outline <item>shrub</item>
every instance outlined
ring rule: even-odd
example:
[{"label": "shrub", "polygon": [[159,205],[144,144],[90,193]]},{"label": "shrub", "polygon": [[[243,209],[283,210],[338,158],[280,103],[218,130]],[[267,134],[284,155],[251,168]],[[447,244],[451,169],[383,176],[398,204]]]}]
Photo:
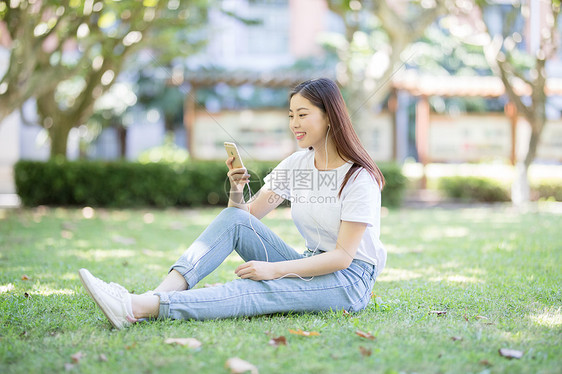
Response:
[{"label": "shrub", "polygon": [[[228,201],[229,182],[226,174],[228,169],[223,161],[191,161],[179,164],[161,163],[151,163],[145,164],[120,161],[105,162],[99,161],[77,161],[51,160],[46,162],[28,161],[21,160],[14,167],[16,188],[24,206],[51,205],[79,205],[117,207],[148,206],[162,207],[177,206],[226,205]],[[396,165],[384,165],[381,169],[388,181],[382,196],[383,205],[395,206],[400,204],[403,192],[405,179]],[[251,189],[256,194],[263,184],[263,178],[278,163],[272,162],[248,162],[246,166],[252,176]]]},{"label": "shrub", "polygon": [[444,177],[439,180],[439,189],[443,191],[447,197],[456,199],[485,202],[493,202],[510,201],[510,196],[508,190],[502,186],[499,182],[491,179],[478,177],[464,177],[456,176],[454,177]]},{"label": "shrub", "polygon": [[393,163],[382,163],[378,165],[385,179],[386,183],[382,193],[382,205],[388,207],[399,207],[402,203],[407,181],[406,177],[402,173],[400,165]]},{"label": "shrub", "polygon": [[556,201],[562,201],[562,180],[551,179],[553,180],[544,180],[532,184],[532,189],[536,194],[539,199],[553,199]]}]

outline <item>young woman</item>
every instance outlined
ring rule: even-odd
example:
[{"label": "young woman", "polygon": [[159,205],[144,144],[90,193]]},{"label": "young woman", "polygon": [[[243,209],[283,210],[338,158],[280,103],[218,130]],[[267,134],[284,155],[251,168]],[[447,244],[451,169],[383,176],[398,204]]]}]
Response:
[{"label": "young woman", "polygon": [[[386,264],[386,252],[379,239],[381,191],[384,185],[384,177],[364,148],[353,129],[347,109],[337,85],[329,79],[316,79],[301,83],[290,94],[289,125],[300,147],[306,150],[296,152],[285,159],[264,179],[265,184],[251,201],[244,202],[243,190],[250,177],[245,168],[232,168],[232,157],[226,161],[231,186],[228,207],[220,213],[171,268],[166,278],[155,290],[141,295],[132,295],[119,284],[102,282],[84,268],[78,272],[87,291],[114,326],[119,329],[144,318],[196,319],[200,320],[288,312],[308,312],[346,309],[350,312],[362,310],[368,304],[375,279]],[[285,199],[291,200],[292,219],[305,240],[305,253],[295,251],[259,220],[280,204]],[[197,283],[221,264],[234,249],[245,262],[236,268],[235,273],[240,278],[220,286],[194,289]]]}]

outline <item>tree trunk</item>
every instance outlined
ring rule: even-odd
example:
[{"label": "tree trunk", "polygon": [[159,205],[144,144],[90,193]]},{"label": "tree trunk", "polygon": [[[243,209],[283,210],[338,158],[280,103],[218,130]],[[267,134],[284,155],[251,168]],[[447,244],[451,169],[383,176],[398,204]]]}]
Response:
[{"label": "tree trunk", "polygon": [[[92,115],[95,99],[92,98],[91,90],[95,83],[89,83],[86,88],[87,92],[82,91],[80,95],[76,98],[76,103],[72,108],[66,109],[61,109],[58,104],[55,98],[55,89],[51,90],[37,97],[37,111],[40,119],[40,123],[44,126],[48,122],[52,123],[48,129],[51,142],[51,150],[50,154],[51,158],[58,157],[66,158],[68,137],[69,133],[71,129],[82,124]],[[45,120],[49,118],[49,121]]]},{"label": "tree trunk", "polygon": [[[528,170],[536,156],[538,145],[544,124],[545,123],[531,123],[531,136],[529,142],[529,147],[525,158],[523,162],[519,162],[516,166],[515,174],[515,178],[512,185],[512,203],[517,206],[521,206],[521,205],[529,202],[531,197],[530,190],[530,185],[528,175]],[[541,118],[534,120],[538,122],[541,122]]]},{"label": "tree trunk", "polygon": [[2,105],[0,105],[0,124],[2,123],[4,119],[8,117],[13,111],[12,108],[7,105],[5,107],[2,103]]},{"label": "tree trunk", "polygon": [[127,129],[125,126],[121,125],[117,125],[117,131],[119,140],[120,148],[120,156],[121,160],[126,158],[127,150]]},{"label": "tree trunk", "polygon": [[25,100],[19,95],[17,91],[9,87],[6,92],[0,95],[0,125],[5,118],[6,118],[16,110],[20,108],[24,104]]},{"label": "tree trunk", "polygon": [[512,184],[511,194],[511,198],[512,202],[515,206],[520,206],[530,201],[530,188],[528,178],[528,168],[524,162],[518,162],[515,169],[515,177]]},{"label": "tree trunk", "polygon": [[[536,156],[538,145],[542,131],[537,130],[536,131],[537,127],[533,125],[531,125],[532,130],[531,132],[531,136],[529,142],[529,148],[526,156],[524,162],[524,166],[527,168],[531,165]],[[538,128],[542,130],[543,125]]]},{"label": "tree trunk", "polygon": [[51,142],[50,158],[61,157],[66,159],[67,151],[67,147],[68,137],[71,127],[65,126],[67,125],[62,125],[61,121],[55,121],[55,123],[48,129]]}]

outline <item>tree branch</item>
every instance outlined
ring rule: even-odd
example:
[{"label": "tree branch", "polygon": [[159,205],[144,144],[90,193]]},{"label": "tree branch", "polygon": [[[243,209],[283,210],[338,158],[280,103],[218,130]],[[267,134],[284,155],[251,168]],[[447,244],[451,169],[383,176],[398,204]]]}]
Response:
[{"label": "tree branch", "polygon": [[501,79],[509,98],[516,106],[519,112],[523,114],[527,119],[532,118],[531,110],[523,103],[520,96],[515,93],[512,83],[508,74],[508,68],[505,66],[509,63],[500,60],[496,58],[496,64],[499,71],[500,79]]},{"label": "tree branch", "polygon": [[423,12],[421,16],[417,17],[415,21],[411,23],[411,31],[415,33],[415,37],[411,39],[413,40],[418,39],[424,33],[428,26],[432,24],[436,19],[438,17],[444,13],[446,9],[444,3],[441,1],[436,1],[436,6]]},{"label": "tree branch", "polygon": [[413,20],[409,19],[405,20],[401,17],[388,5],[387,0],[375,1],[374,11],[392,41],[402,38],[405,34],[408,40],[413,41],[422,36],[428,26],[435,21],[438,16],[443,13],[445,7],[442,1],[437,1],[435,7],[424,11]]},{"label": "tree branch", "polygon": [[[523,73],[514,68],[513,67],[512,63],[511,62],[509,63],[511,70],[510,68],[510,73],[531,87],[533,86],[533,82],[524,76]],[[512,61],[511,55],[508,55],[509,60]]]},{"label": "tree branch", "polygon": [[350,10],[349,5],[345,6],[346,1],[337,1],[329,0],[327,3],[329,9],[341,17],[341,18],[344,23],[345,29],[346,39],[350,42],[353,38],[354,33],[359,29],[357,22],[352,25],[347,18],[347,14]]},{"label": "tree branch", "polygon": [[[492,38],[489,30],[485,22],[482,22],[485,31],[488,36],[490,36],[491,40],[488,46],[484,48],[484,54],[490,68],[495,75],[500,77],[510,101],[516,106],[517,110],[521,113],[528,119],[531,115],[531,110],[523,102],[520,96],[515,93],[509,74],[514,71],[514,70],[510,63],[501,58],[501,47],[503,43],[503,37],[497,35]],[[482,15],[484,12],[483,4],[477,3],[479,8]]]}]

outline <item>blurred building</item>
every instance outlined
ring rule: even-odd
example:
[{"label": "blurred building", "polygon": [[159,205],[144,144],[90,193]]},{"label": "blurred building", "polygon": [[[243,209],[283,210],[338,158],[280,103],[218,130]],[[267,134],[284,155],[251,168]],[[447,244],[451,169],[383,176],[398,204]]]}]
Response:
[{"label": "blurred building", "polygon": [[[323,32],[335,26],[324,0],[224,0],[219,2],[223,12],[216,9],[211,12],[212,30],[208,47],[201,60],[204,65],[215,65],[233,70],[237,69],[263,71],[269,71],[281,66],[291,66],[297,59],[321,55],[322,50],[318,43],[318,36]],[[259,20],[258,24],[248,25],[227,15],[224,11],[232,12],[248,20]]]}]

